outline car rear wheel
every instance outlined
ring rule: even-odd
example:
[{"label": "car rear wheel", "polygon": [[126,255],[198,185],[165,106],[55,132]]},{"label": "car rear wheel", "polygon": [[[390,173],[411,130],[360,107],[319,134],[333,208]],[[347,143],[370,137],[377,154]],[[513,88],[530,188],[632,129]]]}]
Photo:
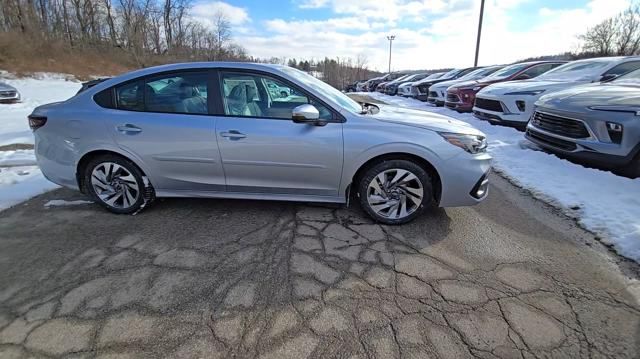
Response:
[{"label": "car rear wheel", "polygon": [[104,155],[96,158],[90,161],[85,168],[84,177],[84,183],[87,191],[94,200],[108,210],[114,213],[121,214],[130,214],[140,210],[145,202],[145,186],[142,173],[135,164],[128,160],[118,156],[112,155]]},{"label": "car rear wheel", "polygon": [[434,204],[433,188],[431,179],[425,170],[414,162],[406,160],[389,160],[378,163],[366,170],[359,183],[358,193],[361,206],[366,213],[376,221],[386,224],[401,224],[409,222],[421,214]]}]

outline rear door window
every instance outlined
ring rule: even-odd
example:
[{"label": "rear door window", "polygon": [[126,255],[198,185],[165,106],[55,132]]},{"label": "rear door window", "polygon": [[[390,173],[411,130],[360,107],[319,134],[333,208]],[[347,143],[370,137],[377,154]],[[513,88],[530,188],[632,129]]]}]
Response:
[{"label": "rear door window", "polygon": [[141,89],[141,81],[136,81],[122,85],[116,88],[116,94],[117,108],[123,110],[140,111],[144,111],[144,104],[143,93]]},{"label": "rear door window", "polygon": [[152,112],[193,114],[208,114],[208,97],[207,72],[188,72],[186,73],[174,73],[158,77],[151,78],[145,81],[144,92],[145,111]]}]

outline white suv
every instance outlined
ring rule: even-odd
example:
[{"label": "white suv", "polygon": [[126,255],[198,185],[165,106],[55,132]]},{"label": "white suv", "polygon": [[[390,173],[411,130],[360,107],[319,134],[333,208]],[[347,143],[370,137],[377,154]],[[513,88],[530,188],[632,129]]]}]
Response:
[{"label": "white suv", "polygon": [[597,58],[574,61],[558,67],[534,79],[493,84],[478,92],[473,109],[473,114],[478,118],[492,122],[524,128],[528,122],[533,112],[534,103],[543,95],[562,90],[578,85],[603,81],[609,81],[622,75],[640,68],[640,57],[619,57]]}]

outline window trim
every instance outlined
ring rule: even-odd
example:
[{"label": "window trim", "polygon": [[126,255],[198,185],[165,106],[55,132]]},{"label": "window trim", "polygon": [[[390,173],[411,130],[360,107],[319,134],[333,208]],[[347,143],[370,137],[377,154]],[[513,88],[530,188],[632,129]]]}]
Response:
[{"label": "window trim", "polygon": [[299,85],[294,82],[284,78],[276,74],[266,71],[250,69],[232,68],[215,68],[214,72],[218,83],[215,87],[218,93],[215,99],[217,103],[215,108],[219,111],[214,116],[238,118],[251,118],[267,120],[292,121],[292,118],[281,118],[257,116],[245,116],[227,115],[224,111],[223,89],[222,76],[224,74],[232,74],[262,76],[270,77],[276,80],[295,88],[304,94],[309,100],[313,100],[318,102],[332,112],[332,119],[322,121],[329,123],[345,123],[346,119],[340,112]]}]

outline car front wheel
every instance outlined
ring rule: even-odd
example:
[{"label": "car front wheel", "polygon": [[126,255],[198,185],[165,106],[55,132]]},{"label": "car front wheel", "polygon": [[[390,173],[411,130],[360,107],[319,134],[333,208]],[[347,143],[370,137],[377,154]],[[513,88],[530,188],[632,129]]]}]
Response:
[{"label": "car front wheel", "polygon": [[434,201],[432,181],[426,171],[416,163],[406,160],[387,160],[379,163],[366,170],[359,183],[358,193],[361,206],[368,215],[377,221],[386,224],[401,224],[409,222],[421,214],[428,208],[434,205]]},{"label": "car front wheel", "polygon": [[130,161],[121,157],[112,155],[98,157],[90,161],[85,168],[84,181],[87,191],[94,200],[111,212],[119,214],[127,214],[134,213],[140,209],[145,202],[144,193],[145,187],[141,171]]}]

